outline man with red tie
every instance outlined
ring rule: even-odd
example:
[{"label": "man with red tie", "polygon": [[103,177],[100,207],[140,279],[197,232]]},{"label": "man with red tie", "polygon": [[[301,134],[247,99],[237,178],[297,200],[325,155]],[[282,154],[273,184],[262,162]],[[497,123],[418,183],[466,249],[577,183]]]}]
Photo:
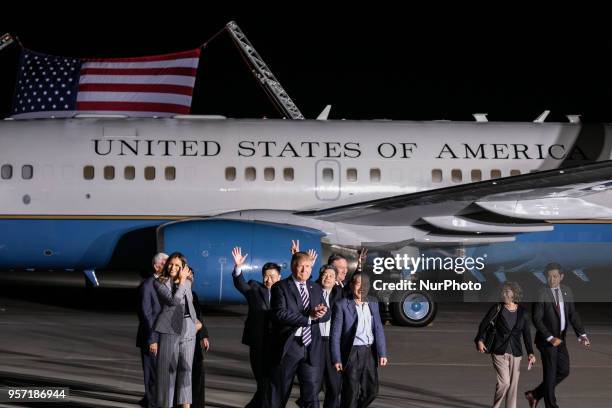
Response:
[{"label": "man with red tie", "polygon": [[535,408],[540,399],[544,399],[546,408],[558,408],[555,395],[555,387],[569,375],[570,364],[568,350],[566,344],[566,336],[568,324],[572,325],[580,343],[589,348],[590,344],[578,313],[575,308],[571,291],[569,287],[560,285],[564,277],[561,266],[556,263],[551,263],[546,266],[545,272],[547,279],[548,285],[541,290],[533,307],[533,322],[536,329],[535,343],[540,352],[543,366],[543,381],[535,390],[525,392],[530,408]]}]

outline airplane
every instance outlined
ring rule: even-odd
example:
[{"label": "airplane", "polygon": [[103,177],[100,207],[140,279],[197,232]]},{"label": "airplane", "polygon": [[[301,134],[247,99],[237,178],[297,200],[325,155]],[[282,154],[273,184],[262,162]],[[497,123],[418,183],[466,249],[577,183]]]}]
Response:
[{"label": "airplane", "polygon": [[[129,118],[118,115],[78,115],[73,118],[0,120],[0,269],[67,269],[83,271],[89,283],[97,286],[96,270],[112,268],[143,269],[156,251],[182,251],[197,272],[194,288],[203,302],[217,304],[244,301],[231,282],[231,248],[240,245],[251,260],[244,273],[247,279],[258,279],[263,262],[278,261],[286,275],[291,240],[300,240],[302,249],[316,249],[320,255],[313,271],[330,251],[354,254],[362,246],[388,251],[436,246],[475,246],[514,242],[519,237],[537,233],[562,234],[570,220],[588,232],[593,221],[602,222],[612,219],[612,128],[607,124],[551,123],[540,120],[525,123],[441,121],[229,119],[222,116],[180,115],[169,118]],[[390,302],[390,310],[396,323],[411,326],[427,325],[435,315],[435,303],[425,294],[407,294]]]}]

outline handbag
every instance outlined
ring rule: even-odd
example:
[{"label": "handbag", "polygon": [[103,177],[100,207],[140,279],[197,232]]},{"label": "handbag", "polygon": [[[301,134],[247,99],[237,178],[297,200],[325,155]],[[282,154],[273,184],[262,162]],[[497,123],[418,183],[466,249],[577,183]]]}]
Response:
[{"label": "handbag", "polygon": [[485,353],[489,354],[492,352],[492,348],[495,340],[496,332],[496,326],[497,318],[501,309],[501,305],[499,303],[497,306],[497,310],[495,314],[489,322],[485,331],[484,341],[485,349]]}]

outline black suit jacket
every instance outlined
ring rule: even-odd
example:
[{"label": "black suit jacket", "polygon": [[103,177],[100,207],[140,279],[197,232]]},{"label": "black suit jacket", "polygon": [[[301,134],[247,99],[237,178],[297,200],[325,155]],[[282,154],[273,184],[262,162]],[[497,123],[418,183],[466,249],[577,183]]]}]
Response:
[{"label": "black suit jacket", "polygon": [[199,300],[196,293],[192,292],[194,310],[195,310],[197,320],[201,322],[202,326],[201,330],[197,331],[196,338],[197,344],[203,339],[209,337],[207,326],[205,320],[203,319],[201,306]]},{"label": "black suit jacket", "polygon": [[248,313],[243,332],[242,343],[254,347],[262,347],[270,336],[271,324],[271,312],[269,296],[269,291],[262,283],[252,280],[246,282],[242,273],[233,277],[233,282],[236,289],[242,293],[247,300],[248,308]]},{"label": "black suit jacket", "polygon": [[475,339],[476,344],[479,340],[484,342],[485,334],[488,324],[497,312],[500,305],[500,311],[496,321],[496,333],[491,352],[497,355],[501,355],[505,354],[508,344],[510,344],[513,356],[518,357],[523,356],[523,349],[521,343],[522,339],[528,354],[533,354],[533,350],[530,324],[526,309],[519,304],[516,312],[517,316],[516,324],[511,328],[503,316],[503,303],[497,303],[491,307],[479,325],[479,329]]},{"label": "black suit jacket", "polygon": [[347,297],[347,293],[348,291],[347,286],[346,284],[343,288],[340,284],[335,284],[332,289],[330,293],[330,307],[333,311],[333,307],[336,302],[346,297]]},{"label": "black suit jacket", "polygon": [[560,290],[563,298],[566,324],[564,332],[561,332],[560,323],[560,316],[555,306],[555,300],[551,288],[547,286],[541,289],[538,295],[538,300],[533,305],[533,323],[536,328],[535,344],[539,346],[552,346],[546,339],[551,336],[564,339],[570,323],[573,328],[577,336],[585,333],[580,317],[575,308],[573,300],[573,295],[569,287],[561,285]]},{"label": "black suit jacket", "polygon": [[[298,329],[309,324],[309,314],[311,309],[319,304],[325,304],[321,286],[309,280],[305,283],[309,293],[309,307],[304,309],[300,295],[292,276],[273,284],[271,301],[272,313],[272,324],[273,332],[272,339],[274,343],[272,348],[276,362],[280,361],[285,354]],[[323,351],[323,346],[318,323],[329,321],[332,311],[329,307],[326,313],[321,319],[310,321],[312,340],[310,347],[311,365],[322,365]]]},{"label": "black suit jacket", "polygon": [[139,322],[136,345],[142,348],[148,349],[149,345],[158,342],[159,335],[154,329],[155,322],[162,309],[157,293],[153,284],[155,277],[151,276],[142,281],[138,288],[138,314]]}]

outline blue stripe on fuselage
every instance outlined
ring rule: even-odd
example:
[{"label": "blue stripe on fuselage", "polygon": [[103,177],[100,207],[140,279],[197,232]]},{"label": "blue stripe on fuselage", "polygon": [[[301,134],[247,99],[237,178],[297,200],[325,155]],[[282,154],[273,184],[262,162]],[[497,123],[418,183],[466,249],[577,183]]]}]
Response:
[{"label": "blue stripe on fuselage", "polygon": [[108,219],[1,219],[0,224],[0,268],[42,268],[59,269],[63,268],[86,269],[99,269],[107,266],[120,240],[128,234],[140,230],[148,229],[154,232],[154,228],[167,221],[166,220]]}]

